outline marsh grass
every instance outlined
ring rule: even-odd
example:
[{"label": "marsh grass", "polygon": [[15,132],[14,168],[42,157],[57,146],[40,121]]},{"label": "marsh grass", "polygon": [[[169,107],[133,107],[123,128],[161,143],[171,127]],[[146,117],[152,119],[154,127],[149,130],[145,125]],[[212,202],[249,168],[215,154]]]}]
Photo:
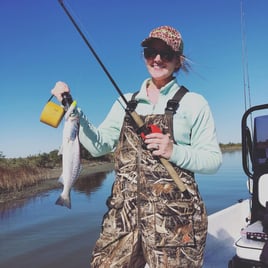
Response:
[{"label": "marsh grass", "polygon": [[42,168],[37,167],[29,165],[17,165],[19,166],[13,165],[15,166],[9,165],[1,165],[0,168],[0,191],[2,192],[19,191],[23,190],[23,188],[27,186],[31,186],[41,182],[42,180],[46,179],[46,174],[47,172]]},{"label": "marsh grass", "polygon": [[[49,153],[45,153],[34,156],[30,156],[25,158],[6,158],[0,153],[0,194],[14,192],[23,191],[27,187],[36,185],[41,183],[46,180],[58,178],[62,163],[62,159],[61,155],[58,155],[58,150],[54,150]],[[82,162],[89,162],[95,164],[103,162],[112,161],[114,155],[110,154],[97,158],[93,158],[82,146],[81,150],[81,154]]]},{"label": "marsh grass", "polygon": [[58,151],[56,150],[49,153],[40,154],[36,156],[31,156],[24,158],[11,158],[7,159],[3,157],[0,160],[0,193],[10,192],[15,191],[22,191],[26,187],[38,184],[39,183],[48,178],[49,170],[61,165],[61,156],[58,155]]},{"label": "marsh grass", "polygon": [[[54,150],[49,153],[45,153],[34,156],[30,156],[25,158],[5,158],[0,151],[0,193],[7,193],[15,191],[23,191],[27,187],[39,184],[46,180],[56,178],[55,173],[58,176],[57,170],[61,169],[61,157],[62,156],[58,155],[58,150]],[[97,164],[103,162],[113,162],[113,153],[98,158],[94,158],[81,146],[81,155],[82,161],[86,161],[91,163],[92,165]],[[230,144],[220,144],[222,151],[237,150],[241,150],[241,144],[228,143]]]}]

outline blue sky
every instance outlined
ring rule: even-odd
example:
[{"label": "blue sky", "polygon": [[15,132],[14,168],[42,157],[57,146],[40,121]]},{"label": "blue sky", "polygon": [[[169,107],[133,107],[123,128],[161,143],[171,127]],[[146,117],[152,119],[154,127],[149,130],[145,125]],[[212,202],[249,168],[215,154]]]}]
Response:
[{"label": "blue sky", "polygon": [[[141,82],[148,76],[141,53],[140,43],[148,34],[151,29],[161,25],[170,25],[180,30],[184,40],[185,48],[184,54],[192,61],[192,71],[188,74],[178,73],[178,81],[191,90],[204,95],[209,102],[216,124],[219,142],[240,142],[240,121],[244,111],[243,78],[242,66],[240,0],[168,0],[164,1],[142,0],[129,1],[113,0],[66,0],[66,5],[72,13],[91,44],[123,92],[132,92],[139,89]],[[1,98],[0,113],[1,117],[0,150],[6,157],[22,157],[51,151],[60,147],[63,123],[56,129],[39,122],[40,114],[56,81],[61,80],[70,84],[73,96],[92,122],[97,125],[101,123],[117,96],[117,93],[63,11],[57,0],[0,0],[0,57],[0,82]],[[252,105],[264,103],[268,100],[267,88],[268,82],[268,0],[243,0],[246,24],[247,56],[250,84]]]}]

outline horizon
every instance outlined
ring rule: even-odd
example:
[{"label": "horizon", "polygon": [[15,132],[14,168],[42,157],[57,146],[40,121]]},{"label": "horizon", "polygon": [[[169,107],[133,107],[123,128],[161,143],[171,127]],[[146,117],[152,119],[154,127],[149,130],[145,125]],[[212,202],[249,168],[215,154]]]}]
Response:
[{"label": "horizon", "polygon": [[[184,43],[184,53],[191,63],[192,70],[187,74],[180,71],[177,76],[178,82],[193,91],[204,96],[210,105],[216,126],[218,142],[223,144],[241,142],[241,121],[246,105],[244,90],[241,27],[241,2],[244,10],[246,42],[246,61],[248,72],[251,106],[267,102],[268,66],[267,55],[268,38],[265,34],[268,27],[268,1],[239,0],[167,1],[161,5],[152,0],[127,2],[100,0],[69,0],[65,3],[123,93],[135,92],[148,76],[141,53],[141,41],[146,38],[152,29],[161,25],[171,25],[181,32]],[[8,158],[22,157],[50,152],[61,146],[63,122],[57,129],[48,126],[40,122],[40,114],[50,96],[50,91],[58,80],[68,82],[72,96],[93,124],[98,126],[104,119],[118,95],[111,84],[62,9],[57,0],[38,1],[34,0],[13,0],[0,2],[0,20],[2,25],[0,33],[4,40],[0,43],[1,59],[0,69],[2,76],[0,80],[2,95],[0,110],[2,125],[0,151]]]},{"label": "horizon", "polygon": [[[0,151],[0,159],[18,159],[23,158],[21,159],[33,157],[38,157],[44,154],[49,154],[55,151],[59,151],[59,149],[54,149],[48,152],[44,152],[36,154],[24,156],[22,158],[21,156],[17,157],[6,157],[4,153]],[[228,142],[230,143],[222,144],[224,143],[219,143],[220,146],[239,146],[243,144],[241,143],[236,143]],[[104,157],[104,159],[106,155],[104,155],[97,158],[101,158]],[[112,152],[108,153],[110,154],[114,153]],[[94,158],[93,156],[92,158]]]}]

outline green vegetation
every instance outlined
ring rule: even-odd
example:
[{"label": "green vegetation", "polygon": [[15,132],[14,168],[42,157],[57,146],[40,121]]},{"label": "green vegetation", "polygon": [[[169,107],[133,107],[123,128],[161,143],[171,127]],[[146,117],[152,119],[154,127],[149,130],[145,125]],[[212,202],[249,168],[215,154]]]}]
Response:
[{"label": "green vegetation", "polygon": [[[45,180],[52,179],[51,176],[53,170],[61,168],[61,155],[58,155],[58,150],[54,150],[49,153],[45,153],[34,156],[29,156],[25,158],[6,158],[2,152],[0,152],[0,193],[6,193],[14,191],[22,191],[26,187],[36,185],[40,183]],[[93,158],[81,145],[81,155],[82,161],[87,162],[94,164],[101,162],[113,162],[113,155],[111,154],[97,158]],[[241,150],[241,144],[237,143],[230,143],[226,144],[220,144],[221,150],[224,152],[228,151]]]},{"label": "green vegetation", "polygon": [[241,150],[242,148],[242,147],[241,143],[231,143],[231,142],[227,144],[223,144],[221,143],[219,144],[222,151],[222,152],[231,151]]},{"label": "green vegetation", "polygon": [[[45,153],[34,156],[30,156],[25,158],[6,158],[1,151],[0,154],[0,193],[6,193],[14,191],[22,191],[25,187],[32,186],[38,184],[44,180],[51,179],[51,175],[53,170],[61,168],[61,155],[58,155],[58,150],[54,150],[49,153]],[[82,146],[81,151],[81,155],[82,161],[93,160],[93,158]],[[94,159],[93,163],[99,162],[103,162],[112,161],[112,154]]]}]

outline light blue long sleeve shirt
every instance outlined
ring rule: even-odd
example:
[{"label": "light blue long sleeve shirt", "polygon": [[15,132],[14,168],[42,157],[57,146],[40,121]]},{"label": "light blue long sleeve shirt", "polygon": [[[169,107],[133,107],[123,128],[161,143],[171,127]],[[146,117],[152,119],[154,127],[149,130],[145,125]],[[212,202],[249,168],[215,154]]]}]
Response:
[{"label": "light blue long sleeve shirt", "polygon": [[[217,171],[221,164],[222,160],[222,156],[217,139],[214,121],[210,108],[206,100],[199,94],[192,92],[188,92],[182,99],[179,107],[173,119],[173,127],[175,143],[173,146],[173,151],[169,161],[180,167],[196,173],[213,173]],[[119,137],[125,114],[125,105],[121,98],[116,100],[107,116],[100,126],[96,127],[88,121],[87,117],[83,113],[81,109],[78,109],[80,117],[80,130],[79,135],[80,141],[86,149],[90,152],[92,156],[101,156],[114,150],[118,142]],[[138,104],[136,111],[139,115],[158,114],[163,114],[168,100],[172,98],[177,91],[179,86],[175,78],[161,89],[157,104],[152,104],[147,95],[146,89],[149,79],[145,79],[137,96]],[[132,94],[125,94],[126,99],[130,101]]]}]

